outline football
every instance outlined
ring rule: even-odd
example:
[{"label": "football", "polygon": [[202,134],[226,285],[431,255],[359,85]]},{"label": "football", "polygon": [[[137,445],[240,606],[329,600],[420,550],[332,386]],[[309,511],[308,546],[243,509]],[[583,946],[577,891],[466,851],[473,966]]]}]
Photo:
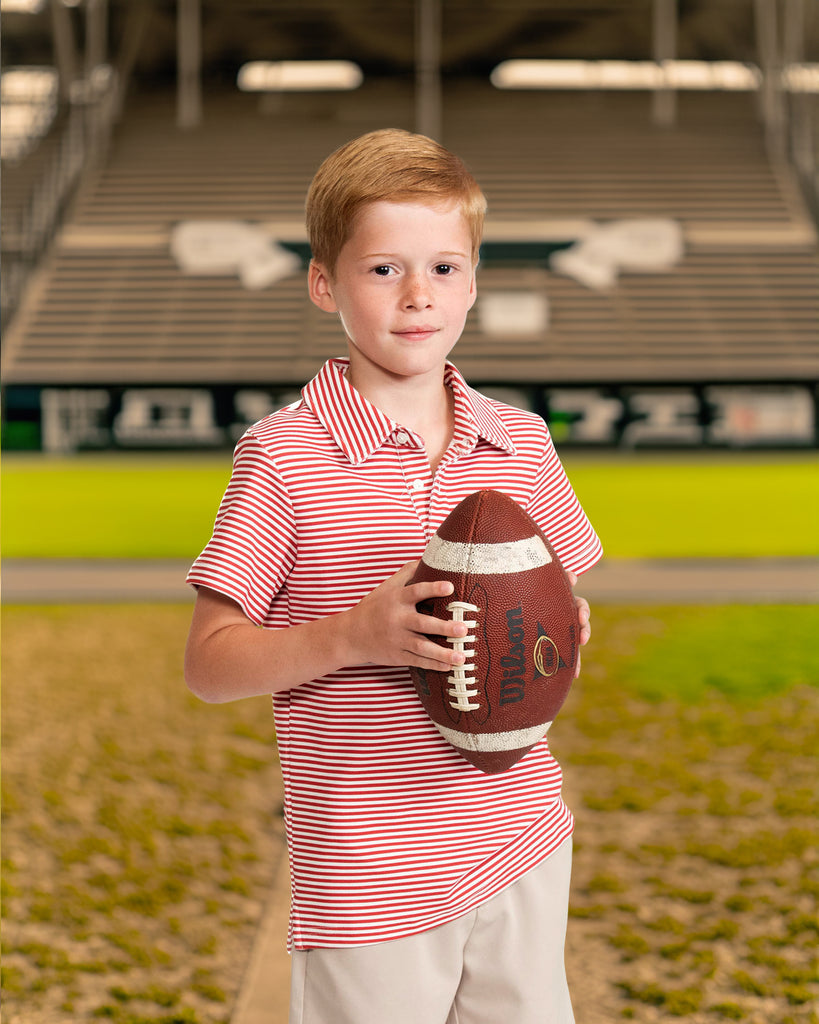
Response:
[{"label": "football", "polygon": [[570,580],[551,545],[532,518],[510,497],[496,490],[480,490],[466,497],[445,519],[427,545],[412,582],[448,580],[455,586],[452,596],[422,602],[417,607],[426,614],[465,621],[470,629],[465,638],[430,637],[444,646],[452,645],[466,654],[466,663],[445,673],[410,667],[417,694],[441,735],[473,765],[487,774],[501,773],[514,765],[543,737],[565,701],[576,672],[580,629]]}]

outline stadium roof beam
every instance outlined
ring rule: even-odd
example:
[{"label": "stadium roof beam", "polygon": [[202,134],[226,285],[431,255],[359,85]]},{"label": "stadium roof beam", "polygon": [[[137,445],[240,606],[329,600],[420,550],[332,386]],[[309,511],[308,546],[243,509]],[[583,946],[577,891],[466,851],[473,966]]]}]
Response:
[{"label": "stadium roof beam", "polygon": [[[415,75],[416,83],[415,112],[416,130],[437,139],[441,136],[442,104],[440,76],[442,22],[441,0],[415,0]],[[182,128],[195,127],[202,119],[201,57],[202,21],[201,0],[177,0],[177,125]],[[283,77],[279,88],[308,88],[305,81],[290,87]],[[325,88],[317,81],[314,88]],[[356,86],[340,86],[352,89]]]}]

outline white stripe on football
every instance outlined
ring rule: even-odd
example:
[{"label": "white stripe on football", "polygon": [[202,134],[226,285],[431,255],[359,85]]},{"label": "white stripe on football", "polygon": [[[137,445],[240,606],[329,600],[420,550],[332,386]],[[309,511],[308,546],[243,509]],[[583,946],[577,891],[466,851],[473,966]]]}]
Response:
[{"label": "white stripe on football", "polygon": [[445,540],[436,534],[431,539],[423,555],[423,562],[433,569],[448,572],[477,574],[481,575],[515,573],[550,564],[552,558],[543,540],[537,535],[519,540],[494,543],[467,543]]}]

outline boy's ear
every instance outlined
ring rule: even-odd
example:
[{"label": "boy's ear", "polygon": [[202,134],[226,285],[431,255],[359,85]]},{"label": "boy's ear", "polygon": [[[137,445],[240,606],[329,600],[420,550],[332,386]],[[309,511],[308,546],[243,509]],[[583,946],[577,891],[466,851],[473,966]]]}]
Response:
[{"label": "boy's ear", "polygon": [[332,293],[332,280],[327,270],[323,265],[311,260],[308,270],[308,290],[311,301],[320,309],[327,312],[338,312]]},{"label": "boy's ear", "polygon": [[470,299],[468,309],[472,309],[475,303],[477,296],[477,265],[472,270],[472,274],[470,286]]}]

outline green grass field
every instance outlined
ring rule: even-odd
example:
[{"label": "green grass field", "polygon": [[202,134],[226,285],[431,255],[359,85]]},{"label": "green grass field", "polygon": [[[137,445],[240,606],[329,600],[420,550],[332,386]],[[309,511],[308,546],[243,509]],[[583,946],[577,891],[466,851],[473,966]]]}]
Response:
[{"label": "green grass field", "polygon": [[[819,457],[815,454],[683,454],[673,457],[616,454],[606,457],[568,455],[565,460],[570,477],[611,558],[810,556],[819,555]],[[6,455],[3,467],[3,544],[5,557],[78,557],[193,558],[208,539],[216,508],[231,471],[228,453],[217,457],[91,456],[66,459]]]}]

